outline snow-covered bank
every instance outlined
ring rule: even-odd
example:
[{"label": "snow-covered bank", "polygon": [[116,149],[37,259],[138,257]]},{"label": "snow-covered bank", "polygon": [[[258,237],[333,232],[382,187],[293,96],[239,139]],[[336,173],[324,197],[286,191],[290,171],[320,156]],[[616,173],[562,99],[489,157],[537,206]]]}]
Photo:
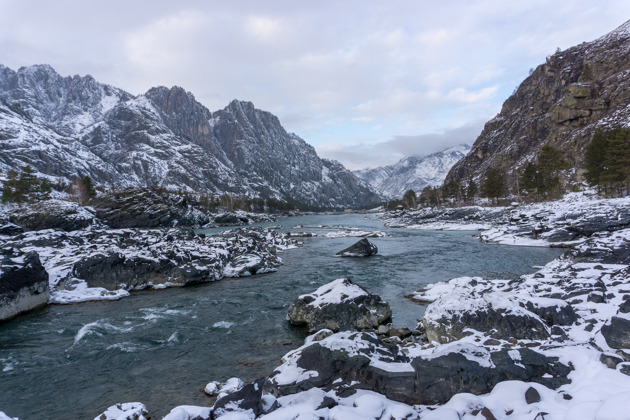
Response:
[{"label": "snow-covered bank", "polygon": [[412,211],[400,211],[387,213],[381,217],[386,226],[428,230],[481,230],[480,237],[486,242],[506,245],[571,247],[586,240],[595,232],[619,230],[630,226],[630,197],[610,199],[601,198],[592,192],[568,193],[561,200],[555,201],[521,205],[515,203],[508,207],[494,207],[428,208]]},{"label": "snow-covered bank", "polygon": [[159,289],[217,280],[223,277],[236,277],[273,271],[282,263],[276,252],[295,246],[292,241],[284,235],[269,229],[255,228],[236,229],[213,236],[196,235],[176,229],[155,229],[151,230],[125,229],[112,230],[94,227],[70,232],[51,230],[26,232],[16,236],[3,236],[3,249],[19,249],[25,252],[37,252],[48,274],[51,293],[50,303],[74,303],[92,300],[106,300],[119,299],[129,295],[129,291],[148,288]]}]

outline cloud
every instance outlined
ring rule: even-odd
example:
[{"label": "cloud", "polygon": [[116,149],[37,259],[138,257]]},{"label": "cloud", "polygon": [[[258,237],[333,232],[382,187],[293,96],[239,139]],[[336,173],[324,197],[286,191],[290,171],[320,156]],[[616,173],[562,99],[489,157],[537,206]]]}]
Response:
[{"label": "cloud", "polygon": [[350,144],[333,143],[316,147],[317,152],[323,156],[338,160],[350,169],[359,169],[389,165],[407,156],[416,155],[426,155],[440,151],[450,147],[462,144],[472,144],[482,130],[485,120],[479,120],[443,132],[417,135],[397,135],[385,141],[373,143],[367,142],[357,142]]},{"label": "cloud", "polygon": [[365,4],[363,0],[300,2],[289,0],[236,0],[229,2],[147,0],[96,2],[61,0],[53,2],[30,0],[0,2],[0,63],[13,68],[38,63],[49,63],[63,75],[92,74],[97,80],[140,94],[157,85],[181,85],[211,110],[221,109],[234,98],[252,101],[259,108],[275,112],[288,130],[296,133],[327,156],[354,166],[391,163],[406,153],[429,153],[444,145],[472,141],[482,122],[495,115],[512,91],[526,76],[529,68],[537,66],[558,47],[563,49],[598,37],[620,25],[630,13],[630,1],[616,0],[595,3],[590,0],[535,0],[523,2],[453,0],[446,5],[408,0]]}]

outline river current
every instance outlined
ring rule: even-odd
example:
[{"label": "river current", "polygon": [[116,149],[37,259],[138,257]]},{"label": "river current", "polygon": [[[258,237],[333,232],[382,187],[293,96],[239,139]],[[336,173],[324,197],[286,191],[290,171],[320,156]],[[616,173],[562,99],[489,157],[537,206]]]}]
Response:
[{"label": "river current", "polygon": [[319,226],[342,226],[387,232],[391,236],[370,239],[379,249],[379,256],[362,259],[334,257],[336,252],[356,242],[359,238],[299,238],[305,246],[280,253],[284,264],[274,273],[221,281],[184,288],[135,292],[130,297],[114,302],[91,302],[66,306],[52,305],[0,325],[0,411],[22,420],[41,419],[92,419],[111,405],[121,402],[143,401],[154,418],[160,418],[176,405],[208,405],[213,401],[201,391],[207,382],[222,381],[236,376],[247,382],[268,374],[280,363],[281,356],[302,344],[307,332],[290,326],[286,318],[287,307],[295,298],[337,278],[348,277],[371,292],[381,295],[392,307],[394,325],[414,328],[425,307],[403,297],[411,292],[431,283],[465,275],[489,278],[511,278],[531,272],[562,253],[556,249],[498,246],[481,243],[473,232],[424,231],[384,228],[381,222],[371,216],[355,215],[315,215],[282,219],[266,225],[282,225],[285,232],[306,231],[321,233],[340,229]]}]

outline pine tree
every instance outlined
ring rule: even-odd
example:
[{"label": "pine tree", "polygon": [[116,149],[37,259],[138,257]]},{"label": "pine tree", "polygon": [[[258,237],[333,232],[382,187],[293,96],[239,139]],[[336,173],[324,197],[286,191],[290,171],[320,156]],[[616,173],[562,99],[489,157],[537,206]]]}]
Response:
[{"label": "pine tree", "polygon": [[542,147],[537,159],[537,168],[536,187],[538,192],[547,198],[557,195],[561,192],[561,183],[559,177],[559,172],[570,167],[564,156],[563,152],[549,145],[546,145]]},{"label": "pine tree", "polygon": [[619,193],[623,193],[624,189],[628,193],[630,193],[630,130],[616,130],[614,137],[610,138],[607,145],[603,163],[604,169],[600,176],[601,182],[611,187]]},{"label": "pine tree", "polygon": [[604,166],[604,162],[609,140],[607,135],[600,130],[595,132],[590,143],[587,147],[585,153],[585,162],[584,167],[586,171],[584,174],[586,181],[592,186],[601,186],[602,182],[600,178],[605,169]]},{"label": "pine tree", "polygon": [[466,191],[466,199],[469,201],[473,200],[476,195],[478,192],[478,188],[476,182],[472,179],[470,179]]},{"label": "pine tree", "polygon": [[12,170],[7,171],[7,179],[4,184],[3,188],[2,197],[2,202],[5,203],[17,201],[18,197],[17,181],[18,177],[17,171]]},{"label": "pine tree", "polygon": [[408,189],[403,196],[403,204],[406,208],[410,209],[411,208],[415,208],[417,200],[416,193],[412,189]]},{"label": "pine tree", "polygon": [[495,199],[501,196],[504,186],[504,176],[498,169],[494,168],[490,168],[486,174],[486,178],[481,187],[481,195],[488,198]]},{"label": "pine tree", "polygon": [[528,162],[525,168],[521,177],[520,182],[521,189],[529,193],[535,192],[538,184],[537,176],[538,170],[537,166],[532,162]]}]

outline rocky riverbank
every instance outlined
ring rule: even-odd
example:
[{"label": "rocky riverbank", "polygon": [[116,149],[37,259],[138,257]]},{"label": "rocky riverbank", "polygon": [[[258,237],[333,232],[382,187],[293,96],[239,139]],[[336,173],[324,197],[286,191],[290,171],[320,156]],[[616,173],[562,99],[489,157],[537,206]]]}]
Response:
[{"label": "rocky riverbank", "polygon": [[630,198],[602,199],[592,192],[567,194],[563,199],[551,202],[528,204],[514,203],[507,207],[485,207],[475,206],[455,208],[428,208],[412,211],[398,211],[385,213],[381,218],[388,227],[395,227],[430,230],[468,230],[481,231],[480,236],[484,242],[508,245],[569,247],[581,243],[597,232],[608,232],[630,228]]},{"label": "rocky riverbank", "polygon": [[[98,210],[62,200],[51,200],[27,207],[4,207],[0,219],[1,260],[0,275],[0,321],[49,303],[74,303],[92,300],[111,300],[128,296],[130,291],[149,288],[158,289],[173,286],[181,286],[217,280],[226,277],[237,277],[274,271],[281,263],[278,251],[294,246],[294,242],[285,235],[271,229],[253,228],[239,228],[212,236],[196,235],[191,229],[165,228],[140,229],[136,228],[113,229],[107,224],[113,216],[102,220]],[[176,214],[180,205],[144,213],[142,226],[161,220],[159,214]],[[252,223],[246,212],[231,215],[238,218],[239,224]],[[169,219],[169,224],[174,224],[185,219]],[[179,216],[195,214],[194,209]],[[116,220],[125,220],[123,212]],[[140,207],[132,212],[141,214]],[[130,215],[126,223],[134,219]],[[230,218],[223,214],[224,221]]]},{"label": "rocky riverbank", "polygon": [[[585,199],[571,207],[569,201],[532,206],[530,210],[519,209],[520,218],[514,218],[515,208],[496,210],[507,223],[493,227],[511,233],[519,224],[523,230],[514,237],[552,243],[551,236],[542,234],[561,230],[580,233],[563,243],[571,249],[533,274],[511,279],[458,278],[435,284],[414,293],[411,298],[429,306],[413,334],[390,335],[392,328],[360,325],[364,330],[349,329],[334,332],[325,328],[308,337],[303,346],[286,354],[281,365],[267,377],[223,393],[212,408],[178,407],[164,418],[281,419],[311,418],[336,419],[550,419],[576,418],[615,419],[627,411],[630,399],[630,305],[630,228],[624,226],[627,199],[597,201],[598,211],[584,206]],[[305,305],[318,302],[316,313],[328,315],[335,312],[322,303],[341,305],[367,293],[338,280],[296,300]],[[536,239],[523,221],[530,218],[543,230]],[[346,317],[349,306],[336,308]],[[471,220],[459,220],[460,226]],[[457,219],[451,218],[454,227]]]}]

